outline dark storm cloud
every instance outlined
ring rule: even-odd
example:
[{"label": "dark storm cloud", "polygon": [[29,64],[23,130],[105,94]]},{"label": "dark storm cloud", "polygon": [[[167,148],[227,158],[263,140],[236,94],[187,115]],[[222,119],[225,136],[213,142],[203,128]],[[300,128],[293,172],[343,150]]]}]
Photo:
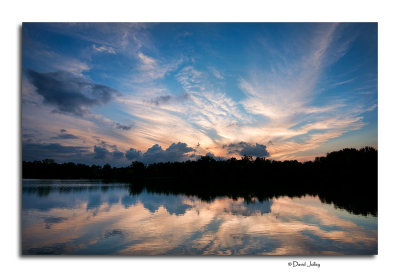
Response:
[{"label": "dark storm cloud", "polygon": [[238,154],[242,156],[267,157],[269,157],[270,154],[267,150],[265,145],[260,144],[256,143],[255,145],[250,144],[246,142],[240,142],[238,143],[234,143],[227,145],[222,145],[224,146],[222,147],[227,149],[229,154]]},{"label": "dark storm cloud", "polygon": [[56,139],[76,139],[80,138],[72,134],[60,134],[55,137],[52,138]]},{"label": "dark storm cloud", "polygon": [[116,150],[112,152],[112,155],[113,159],[119,159],[123,158],[124,154],[123,152]]},{"label": "dark storm cloud", "polygon": [[95,145],[92,147],[70,146],[66,146],[56,143],[50,144],[28,143],[23,143],[23,161],[33,161],[37,160],[40,161],[46,159],[52,159],[60,163],[67,162],[71,162],[89,164],[101,164],[108,163],[120,166],[126,165],[126,161],[124,158],[124,152],[119,151],[113,148],[110,149],[99,145]]},{"label": "dark storm cloud", "polygon": [[174,143],[169,146],[165,151],[158,144],[154,145],[146,151],[143,155],[143,162],[148,163],[162,162],[166,162],[171,161],[169,162],[181,161],[185,160],[189,157],[185,154],[196,150],[194,148],[188,147],[186,143],[178,142],[179,143]]},{"label": "dark storm cloud", "polygon": [[27,133],[23,133],[25,134],[22,134],[22,138],[23,142],[28,143],[28,142],[32,142],[34,140],[35,136],[34,134]]},{"label": "dark storm cloud", "polygon": [[172,101],[176,102],[180,102],[188,100],[190,96],[191,95],[185,92],[183,90],[180,95],[177,96],[167,95],[160,96],[150,99],[150,103],[155,105],[157,106],[161,104],[165,104]]},{"label": "dark storm cloud", "polygon": [[31,70],[27,70],[27,75],[29,80],[36,89],[37,93],[44,98],[44,103],[55,107],[55,111],[63,113],[68,113],[80,116],[84,115],[90,107],[107,103],[116,95],[120,93],[118,91],[102,84],[97,84],[79,75],[75,75],[71,73],[64,71],[41,73]]},{"label": "dark storm cloud", "polygon": [[130,130],[132,127],[133,126],[123,125],[119,123],[116,123],[116,128],[119,129],[126,130]]},{"label": "dark storm cloud", "polygon": [[103,140],[97,139],[96,137],[96,141],[98,141],[103,148],[109,148],[113,150],[117,150],[117,146],[115,145],[116,144],[112,145]]},{"label": "dark storm cloud", "polygon": [[108,157],[110,153],[107,149],[99,146],[96,146],[95,144],[94,149],[94,158],[97,159],[104,159]]},{"label": "dark storm cloud", "polygon": [[212,153],[211,152],[207,152],[205,156],[207,156],[215,159],[216,156]]},{"label": "dark storm cloud", "polygon": [[215,160],[220,161],[226,160],[226,158],[224,157],[219,156],[215,156],[213,153],[209,152],[207,152],[204,156],[200,155],[193,154],[189,156],[192,158],[196,158],[194,159],[197,160],[204,158],[202,157],[206,157],[211,158]]},{"label": "dark storm cloud", "polygon": [[63,129],[61,129],[60,132],[61,133],[56,136],[51,138],[54,139],[78,139],[80,138],[76,136],[67,132],[67,130]]},{"label": "dark storm cloud", "polygon": [[165,161],[164,157],[165,153],[165,150],[161,149],[163,148],[157,144],[156,144],[151,147],[147,149],[143,156],[143,161],[145,161],[147,163],[163,162]]},{"label": "dark storm cloud", "polygon": [[93,138],[99,143],[101,147],[106,148],[106,149],[109,148],[113,150],[117,150],[117,145],[112,145],[107,142],[96,136],[92,136],[92,138]]},{"label": "dark storm cloud", "polygon": [[125,157],[129,160],[140,160],[142,158],[142,154],[141,151],[139,151],[133,148],[130,148],[127,152],[126,150]]},{"label": "dark storm cloud", "polygon": [[93,148],[77,146],[65,146],[56,143],[50,144],[26,143],[23,144],[23,161],[30,161],[48,159],[53,159],[57,162],[70,162],[90,164],[101,164],[108,163],[121,166],[130,161],[139,161],[148,164],[162,162],[179,162],[198,157],[192,152],[196,152],[194,148],[188,146],[186,143],[179,142],[177,143],[173,143],[167,148],[164,150],[160,145],[156,144],[149,148],[144,153],[138,150],[131,148],[125,152],[117,150],[116,146],[111,147],[104,144],[94,145]]},{"label": "dark storm cloud", "polygon": [[166,96],[161,96],[154,98],[150,100],[151,103],[157,105],[161,104],[166,103],[172,98],[170,95],[164,95]]},{"label": "dark storm cloud", "polygon": [[147,149],[147,151],[143,153],[133,148],[131,148],[127,151],[125,155],[128,160],[134,160],[141,161],[145,163],[169,162],[184,161],[190,157],[186,154],[195,151],[195,148],[188,147],[186,143],[179,142],[171,144],[165,151],[160,145],[156,144],[151,147]]},{"label": "dark storm cloud", "polygon": [[31,143],[24,143],[22,146],[23,161],[30,161],[48,159],[52,159],[59,160],[63,162],[67,160],[77,159],[81,157],[90,153],[88,147],[76,146],[64,146],[60,144],[54,143],[47,144]]},{"label": "dark storm cloud", "polygon": [[23,252],[25,253],[22,254],[35,255],[57,255],[64,254],[66,249],[67,249],[67,244],[65,243],[56,243],[51,245],[47,245],[44,247],[35,248],[31,248]]}]

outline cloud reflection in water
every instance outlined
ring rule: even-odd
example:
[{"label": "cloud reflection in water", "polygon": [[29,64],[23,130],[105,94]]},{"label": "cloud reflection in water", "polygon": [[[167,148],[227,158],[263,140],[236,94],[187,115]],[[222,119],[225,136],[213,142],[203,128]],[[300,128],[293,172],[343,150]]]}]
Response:
[{"label": "cloud reflection in water", "polygon": [[331,205],[321,203],[318,197],[307,196],[300,198],[281,197],[262,202],[256,201],[249,203],[241,199],[218,198],[210,202],[202,201],[195,197],[142,193],[132,196],[125,187],[111,187],[107,189],[73,190],[68,193],[52,190],[44,197],[34,193],[23,191],[22,240],[23,254],[108,254],[131,255],[306,255],[333,254],[377,254],[377,217],[353,215],[344,210],[336,209]]}]

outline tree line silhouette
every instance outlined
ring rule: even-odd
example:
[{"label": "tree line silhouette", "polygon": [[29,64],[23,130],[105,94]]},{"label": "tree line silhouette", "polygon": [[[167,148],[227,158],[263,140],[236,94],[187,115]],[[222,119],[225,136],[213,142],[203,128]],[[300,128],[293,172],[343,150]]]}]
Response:
[{"label": "tree line silhouette", "polygon": [[124,181],[130,183],[130,194],[138,194],[144,189],[150,192],[180,194],[195,196],[208,201],[220,196],[227,196],[233,198],[243,197],[249,201],[255,198],[261,201],[280,196],[302,196],[307,194],[317,196],[324,202],[329,203],[357,214],[368,214],[377,215],[377,202],[378,154],[376,149],[371,147],[366,147],[359,149],[349,148],[329,153],[324,157],[318,157],[314,160],[302,163],[295,160],[287,161],[278,161],[262,158],[243,157],[239,159],[217,160],[206,155],[195,161],[158,163],[147,165],[136,161],[125,167],[112,167],[108,164],[103,166],[68,163],[59,164],[51,160],[29,162],[23,161],[22,170],[23,178],[42,179],[101,179],[107,181]]}]

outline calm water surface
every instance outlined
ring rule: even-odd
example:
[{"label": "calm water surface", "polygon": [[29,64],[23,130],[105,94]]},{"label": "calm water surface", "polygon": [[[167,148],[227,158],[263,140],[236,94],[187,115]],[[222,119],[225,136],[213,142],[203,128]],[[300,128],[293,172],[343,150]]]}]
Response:
[{"label": "calm water surface", "polygon": [[105,184],[97,181],[23,180],[22,197],[22,253],[27,255],[44,254],[72,254],[141,255],[306,255],[377,254],[377,218],[373,216],[354,215],[342,209],[336,209],[333,205],[322,203],[318,197],[308,196],[297,198],[281,197],[262,202],[257,201],[247,202],[243,199],[217,198],[209,202],[203,201],[197,198],[180,195],[154,194],[143,191],[138,194],[130,193],[129,186],[122,183]]}]

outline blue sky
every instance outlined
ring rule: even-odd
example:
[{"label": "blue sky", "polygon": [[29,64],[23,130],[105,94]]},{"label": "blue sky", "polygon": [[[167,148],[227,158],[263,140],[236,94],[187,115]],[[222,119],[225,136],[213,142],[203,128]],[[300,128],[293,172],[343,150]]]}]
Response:
[{"label": "blue sky", "polygon": [[22,30],[22,122],[23,160],[37,160],[52,158],[59,162],[68,161],[99,164],[125,165],[135,160],[146,162],[183,161],[205,155],[228,158],[249,155],[279,160],[294,159],[301,161],[311,160],[328,152],[348,147],[377,146],[377,23],[214,23],[105,24],[95,23],[24,23]]}]

